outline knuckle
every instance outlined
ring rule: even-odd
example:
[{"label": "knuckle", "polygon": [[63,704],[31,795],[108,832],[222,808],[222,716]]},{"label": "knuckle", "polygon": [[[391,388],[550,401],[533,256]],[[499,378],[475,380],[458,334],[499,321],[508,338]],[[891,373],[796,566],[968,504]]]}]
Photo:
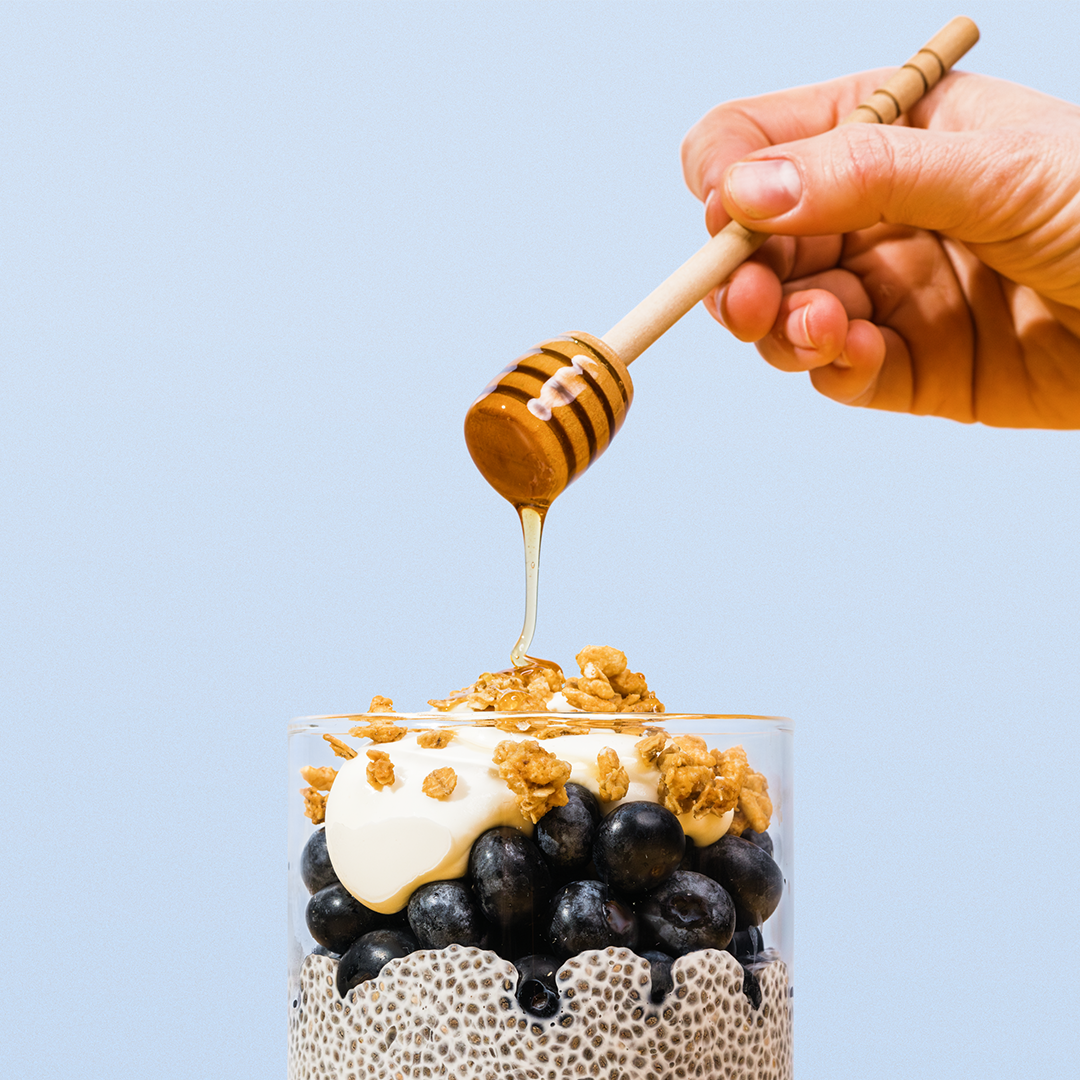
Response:
[{"label": "knuckle", "polygon": [[841,186],[853,188],[863,202],[883,211],[892,204],[896,196],[898,171],[897,148],[893,140],[883,128],[875,124],[855,123],[838,128],[839,138],[834,141],[834,151],[830,163],[833,174],[830,179]]}]

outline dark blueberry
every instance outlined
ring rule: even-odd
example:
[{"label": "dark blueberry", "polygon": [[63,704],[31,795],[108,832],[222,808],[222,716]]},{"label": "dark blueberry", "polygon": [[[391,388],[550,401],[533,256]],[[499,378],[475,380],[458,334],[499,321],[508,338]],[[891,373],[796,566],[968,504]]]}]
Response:
[{"label": "dark blueberry", "polygon": [[306,911],[306,921],[310,933],[317,942],[333,952],[344,953],[355,941],[382,921],[382,917],[359,902],[340,883],[320,890],[309,899]]},{"label": "dark blueberry", "polygon": [[750,829],[746,829],[742,834],[742,838],[754,844],[763,850],[772,857],[774,854],[773,842],[769,832],[758,833]]},{"label": "dark blueberry", "polygon": [[520,975],[516,996],[519,1002],[526,1011],[539,1017],[552,1017],[559,1011],[559,994],[556,982],[556,973],[560,964],[555,956],[539,954],[524,957],[513,962]]},{"label": "dark blueberry", "polygon": [[685,848],[684,855],[677,869],[697,872],[697,853],[698,849],[694,840],[690,836],[685,836]]},{"label": "dark blueberry", "polygon": [[650,998],[653,1003],[660,1003],[674,985],[671,973],[673,958],[664,953],[657,951],[647,951],[640,954],[644,959],[649,960],[651,976],[651,985]]},{"label": "dark blueberry", "polygon": [[590,949],[603,949],[613,945],[635,949],[639,936],[638,921],[632,910],[616,898],[611,890],[603,882],[581,881],[569,884],[559,891],[552,904],[548,935],[555,953],[562,957],[569,957]]},{"label": "dark blueberry", "polygon": [[407,905],[408,926],[424,948],[441,949],[453,944],[468,946],[481,944],[486,928],[480,909],[466,882],[462,880],[446,880],[426,883],[414,891]]},{"label": "dark blueberry", "polygon": [[697,873],[677,870],[671,878],[638,902],[637,910],[646,931],[660,948],[671,955],[680,956],[699,949],[710,948],[725,949],[732,937],[735,926],[735,909],[729,894],[713,880]]},{"label": "dark blueberry", "polygon": [[736,931],[744,931],[754,928],[760,928],[762,921],[756,914],[745,908],[736,906]]},{"label": "dark blueberry", "polygon": [[565,789],[568,798],[567,805],[550,809],[536,825],[534,840],[554,874],[562,880],[580,879],[590,860],[594,834],[601,815],[598,800],[589,790],[577,784],[566,784]]},{"label": "dark blueberry", "polygon": [[760,1008],[762,1001],[762,992],[759,980],[753,970],[746,966],[743,966],[743,972],[744,976],[742,990],[744,994],[750,1002],[752,1007],[755,1011]]},{"label": "dark blueberry", "polygon": [[538,954],[548,954],[552,952],[551,945],[546,935],[546,919],[541,915],[534,921],[507,928],[490,927],[481,946],[495,952],[501,957],[512,962],[515,957]]},{"label": "dark blueberry", "polygon": [[645,950],[638,953],[641,958],[648,960],[650,964],[659,963],[673,963],[674,958],[663,952],[658,950]]},{"label": "dark blueberry", "polygon": [[316,944],[312,949],[310,954],[315,955],[321,955],[336,960],[340,960],[340,954],[331,951],[321,945]]},{"label": "dark blueberry", "polygon": [[628,895],[642,894],[656,887],[675,872],[684,856],[686,839],[677,817],[665,808],[655,803],[643,801],[622,803],[601,821],[593,845],[593,859],[600,878],[618,892]]},{"label": "dark blueberry", "polygon": [[408,910],[407,906],[395,913],[387,915],[380,915],[379,928],[384,928],[401,930],[407,933],[412,933],[408,918]]},{"label": "dark blueberry", "polygon": [[783,876],[779,867],[767,852],[750,841],[728,834],[699,852],[699,871],[719,883],[729,892],[736,906],[740,928],[755,924],[760,925],[773,914],[781,898],[783,887]]},{"label": "dark blueberry", "polygon": [[553,892],[550,873],[537,848],[520,830],[503,826],[486,831],[473,844],[469,859],[469,878],[483,914],[500,931],[525,924],[544,913]]},{"label": "dark blueberry", "polygon": [[331,864],[327,849],[325,830],[320,828],[310,837],[303,850],[300,861],[300,874],[306,889],[313,894],[324,888],[339,882],[338,877]]},{"label": "dark blueberry", "polygon": [[411,934],[399,930],[379,929],[367,933],[358,940],[344,953],[339,963],[337,975],[337,987],[339,995],[344,997],[348,990],[374,977],[390,960],[406,956],[418,949],[420,945]]},{"label": "dark blueberry", "polygon": [[758,926],[751,926],[745,929],[736,929],[726,950],[741,962],[753,959],[764,951],[764,943],[762,934]]}]

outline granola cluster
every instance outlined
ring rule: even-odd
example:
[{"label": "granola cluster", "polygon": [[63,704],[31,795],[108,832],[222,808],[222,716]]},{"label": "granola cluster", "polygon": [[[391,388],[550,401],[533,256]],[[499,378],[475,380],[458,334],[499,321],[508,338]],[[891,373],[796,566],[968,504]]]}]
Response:
[{"label": "granola cluster", "polygon": [[554,696],[559,692],[573,708],[588,712],[613,713],[663,713],[665,707],[648,687],[645,677],[628,669],[626,655],[620,650],[607,646],[588,646],[575,657],[581,674],[567,679],[555,664],[540,663],[518,670],[484,673],[472,684],[445,699],[431,699],[428,704],[442,712],[464,704],[474,711],[546,713]]},{"label": "granola cluster", "polygon": [[393,720],[380,718],[367,719],[361,724],[350,729],[349,734],[358,738],[370,738],[374,744],[392,743],[399,740],[407,734],[408,728],[396,725]]},{"label": "granola cluster", "polygon": [[330,734],[324,734],[323,738],[331,747],[335,755],[348,760],[357,756],[357,751],[344,742],[340,739]]},{"label": "granola cluster", "polygon": [[729,831],[735,835],[741,835],[748,828],[759,833],[766,831],[770,825],[773,805],[768,793],[768,782],[764,775],[748,768],[744,784],[740,792],[739,803]]},{"label": "granola cluster", "polygon": [[368,783],[380,791],[384,786],[393,785],[395,778],[395,773],[393,764],[388,753],[384,751],[370,749],[365,752],[370,760],[366,772]]},{"label": "granola cluster", "polygon": [[543,712],[547,710],[547,703],[563,684],[562,671],[555,666],[534,665],[517,671],[488,672],[481,674],[475,682],[443,700],[432,700],[428,703],[441,712],[465,703],[474,711],[521,712]]},{"label": "granola cluster", "polygon": [[496,747],[493,760],[498,767],[500,775],[514,794],[521,814],[534,824],[551,808],[566,805],[569,800],[564,788],[570,776],[571,766],[540,746],[536,740],[503,740]]},{"label": "granola cluster", "polygon": [[452,794],[456,787],[457,777],[455,770],[451,767],[445,767],[431,771],[421,784],[423,793],[434,799],[446,799]]},{"label": "granola cluster", "polygon": [[654,732],[638,742],[635,747],[643,761],[656,767],[660,774],[657,790],[658,802],[679,816],[690,812],[696,819],[712,813],[719,816],[735,810],[729,832],[739,836],[748,828],[763,833],[769,826],[772,810],[766,777],[750,768],[742,745],[724,751],[710,750],[704,740],[694,735],[669,736],[663,732]]},{"label": "granola cluster", "polygon": [[629,775],[621,763],[616,752],[609,747],[605,747],[598,755],[597,759],[599,778],[599,797],[602,801],[609,802],[620,800],[625,797],[629,788]]},{"label": "granola cluster", "polygon": [[306,787],[299,791],[305,802],[305,815],[316,825],[323,823],[325,819],[325,810],[327,798],[326,794],[312,787]]},{"label": "granola cluster", "polygon": [[427,749],[443,749],[454,739],[454,731],[447,729],[430,729],[418,734],[417,743],[419,747]]}]

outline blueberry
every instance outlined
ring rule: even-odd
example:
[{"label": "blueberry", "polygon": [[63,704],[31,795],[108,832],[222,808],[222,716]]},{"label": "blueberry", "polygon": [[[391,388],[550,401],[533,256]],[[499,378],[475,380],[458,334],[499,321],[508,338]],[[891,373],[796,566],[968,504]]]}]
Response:
[{"label": "blueberry", "polygon": [[740,906],[736,906],[736,931],[744,931],[754,928],[760,928],[762,921],[758,916],[749,910]]},{"label": "blueberry", "polygon": [[752,925],[744,929],[736,929],[726,950],[741,962],[753,959],[764,951],[764,943],[762,934],[758,926]]},{"label": "blueberry", "polygon": [[365,934],[346,951],[339,962],[337,977],[338,994],[343,998],[350,989],[374,977],[389,960],[406,956],[420,947],[413,935],[399,930],[379,929]]},{"label": "blueberry", "polygon": [[433,881],[423,885],[413,892],[407,907],[408,925],[423,948],[441,949],[453,944],[468,946],[481,944],[485,934],[486,927],[478,905],[466,882],[462,880]]},{"label": "blueberry", "polygon": [[316,944],[311,950],[311,954],[325,956],[331,959],[340,960],[340,954],[331,951],[321,945]]},{"label": "blueberry", "polygon": [[340,884],[334,884],[317,892],[307,901],[306,920],[309,931],[316,942],[337,953],[343,953],[360,937],[374,928],[382,918],[357,900]]},{"label": "blueberry", "polygon": [[379,928],[383,928],[401,930],[407,933],[412,933],[408,918],[408,910],[407,906],[392,914],[380,916]]},{"label": "blueberry", "polygon": [[550,873],[537,848],[519,829],[503,826],[488,830],[473,843],[469,859],[469,878],[483,914],[498,930],[505,930],[528,923],[544,912],[551,898],[552,888]]},{"label": "blueberry", "polygon": [[783,876],[779,867],[767,852],[750,841],[728,834],[700,852],[699,859],[700,871],[721,884],[731,895],[737,910],[739,927],[761,924],[773,914],[781,898],[783,887]]},{"label": "blueberry", "polygon": [[760,1008],[762,1001],[762,992],[759,980],[753,970],[747,966],[743,966],[743,983],[742,990],[744,994],[749,1000],[752,1007],[755,1011]]},{"label": "blueberry", "polygon": [[512,962],[515,957],[538,954],[546,955],[552,953],[551,944],[546,935],[547,925],[546,913],[541,912],[533,920],[507,928],[490,926],[482,946],[495,952],[501,957]]},{"label": "blueberry", "polygon": [[731,898],[726,891],[713,880],[695,872],[677,870],[670,879],[651,892],[637,904],[638,915],[654,942],[667,953],[678,956],[700,949],[708,948],[725,949],[732,937],[735,927],[735,911]]},{"label": "blueberry", "polygon": [[742,834],[742,838],[754,844],[766,852],[771,858],[774,854],[774,850],[772,838],[767,831],[759,833],[747,828]]},{"label": "blueberry", "polygon": [[650,999],[654,1003],[660,1003],[674,985],[671,973],[673,958],[662,952],[656,951],[646,951],[639,954],[650,963],[651,983]]},{"label": "blueberry", "polygon": [[590,861],[594,834],[601,815],[599,804],[593,793],[579,784],[566,784],[565,789],[568,798],[567,805],[550,809],[537,823],[534,840],[555,875],[564,880],[581,878]]},{"label": "blueberry", "polygon": [[610,888],[600,881],[580,881],[569,884],[559,891],[552,903],[548,934],[556,955],[568,957],[586,950],[620,946],[633,949],[637,946],[639,935],[638,921],[633,911],[617,899]]},{"label": "blueberry", "polygon": [[698,849],[695,841],[691,837],[685,836],[685,848],[684,855],[677,869],[697,872],[697,853]]},{"label": "blueberry", "polygon": [[300,861],[300,874],[306,889],[313,894],[324,888],[339,882],[338,877],[331,864],[327,849],[325,829],[318,829],[309,839],[303,850]]},{"label": "blueberry", "polygon": [[628,895],[645,893],[659,885],[675,872],[684,856],[686,839],[677,817],[665,808],[655,803],[643,801],[621,804],[601,821],[593,845],[593,859],[600,879],[619,892]]},{"label": "blueberry", "polygon": [[556,982],[556,974],[560,964],[557,958],[551,955],[537,954],[520,958],[513,963],[520,975],[516,995],[519,1002],[526,1011],[539,1017],[552,1017],[559,1011],[559,994]]}]

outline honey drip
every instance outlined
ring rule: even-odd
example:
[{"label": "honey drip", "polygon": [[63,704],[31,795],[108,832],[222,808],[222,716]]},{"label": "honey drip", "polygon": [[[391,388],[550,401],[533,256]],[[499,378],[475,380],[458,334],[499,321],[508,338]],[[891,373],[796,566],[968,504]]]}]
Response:
[{"label": "honey drip", "polygon": [[539,563],[543,524],[547,510],[523,505],[517,507],[524,539],[526,570],[526,600],[524,624],[521,634],[511,653],[511,661],[514,669],[524,669],[537,662],[526,655],[535,635],[537,612]]}]

